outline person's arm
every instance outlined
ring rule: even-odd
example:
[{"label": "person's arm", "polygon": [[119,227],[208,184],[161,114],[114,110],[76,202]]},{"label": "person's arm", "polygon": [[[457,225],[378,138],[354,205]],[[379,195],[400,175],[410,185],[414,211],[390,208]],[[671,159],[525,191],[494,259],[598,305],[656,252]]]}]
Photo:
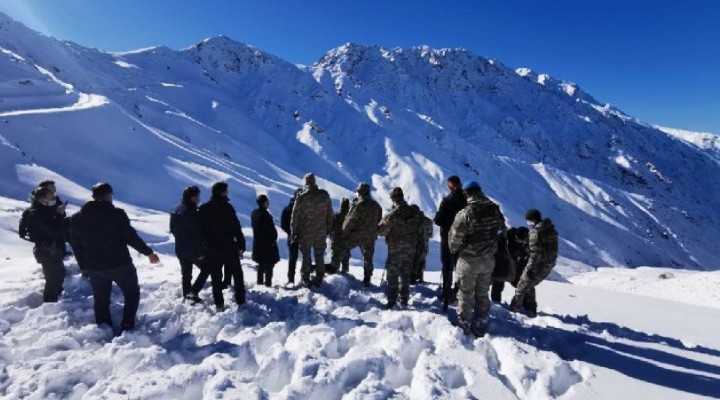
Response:
[{"label": "person's arm", "polygon": [[456,254],[459,253],[463,246],[466,238],[467,230],[467,219],[466,212],[462,211],[457,214],[449,232],[449,247],[452,254]]},{"label": "person's arm", "polygon": [[449,209],[448,203],[446,198],[443,198],[438,208],[438,210],[434,218],[434,223],[442,228],[443,228],[449,225],[448,220],[448,215]]},{"label": "person's arm", "polygon": [[291,213],[291,238],[298,235],[299,229],[301,222],[301,216],[303,211],[304,203],[302,199],[298,196],[296,199],[294,206]]},{"label": "person's arm", "polygon": [[529,234],[529,239],[528,243],[529,249],[529,255],[527,263],[525,269],[528,276],[532,278],[536,271],[534,270],[541,260],[542,256],[542,247],[540,241],[539,235],[537,229],[532,229]]},{"label": "person's arm", "polygon": [[246,251],[246,243],[245,239],[240,222],[235,212],[234,208],[231,207],[232,212],[233,226],[234,235],[238,248],[241,253]]},{"label": "person's arm", "polygon": [[290,235],[291,231],[291,208],[290,206],[286,206],[283,210],[281,216],[281,227],[284,232],[288,235]]},{"label": "person's arm", "polygon": [[388,233],[389,235],[390,229],[390,224],[392,217],[393,219],[394,211],[391,211],[383,217],[380,222],[378,226],[378,235],[381,236],[387,236]]},{"label": "person's arm", "polygon": [[128,216],[123,210],[117,209],[118,227],[125,242],[125,244],[130,246],[145,256],[150,256],[154,254],[152,250],[137,233],[135,229],[131,225]]},{"label": "person's arm", "polygon": [[326,235],[329,235],[331,233],[333,224],[334,214],[331,201],[329,195],[326,195]]}]

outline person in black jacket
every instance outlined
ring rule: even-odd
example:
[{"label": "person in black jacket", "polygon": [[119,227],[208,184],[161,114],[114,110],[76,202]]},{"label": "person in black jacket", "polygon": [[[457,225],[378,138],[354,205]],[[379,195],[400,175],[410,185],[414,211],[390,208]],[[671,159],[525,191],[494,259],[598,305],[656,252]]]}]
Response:
[{"label": "person in black jacket", "polygon": [[89,277],[93,289],[95,320],[98,325],[105,324],[112,327],[112,321],[110,311],[110,301],[112,282],[116,283],[122,291],[125,301],[120,330],[132,330],[135,325],[135,319],[139,303],[140,293],[136,268],[133,265],[128,246],[149,257],[150,262],[154,264],[159,262],[159,258],[138,235],[132,226],[125,211],[113,205],[113,189],[108,183],[97,183],[92,189],[93,200],[88,202],[75,214],[70,219],[69,223],[72,234],[72,246],[79,264]]},{"label": "person in black jacket", "polygon": [[251,217],[253,233],[253,248],[252,259],[258,263],[257,272],[257,280],[258,286],[262,284],[271,288],[274,265],[280,260],[279,253],[277,246],[277,240],[278,234],[272,217],[268,210],[269,208],[269,198],[264,194],[257,197],[258,208],[252,212]]},{"label": "person in black jacket", "polygon": [[189,186],[183,192],[182,199],[182,203],[175,208],[170,216],[170,231],[175,237],[175,252],[181,266],[182,288],[182,297],[195,302],[199,301],[199,297],[193,295],[191,291],[192,281],[192,270],[193,264],[200,266],[200,259],[202,256],[202,242],[198,209],[201,190],[196,186]]},{"label": "person in black jacket", "polygon": [[441,239],[441,250],[442,276],[443,282],[442,287],[443,309],[448,310],[450,299],[452,295],[452,278],[454,265],[454,261],[450,251],[448,239],[449,232],[457,213],[467,206],[467,201],[463,195],[461,179],[457,176],[453,175],[447,179],[447,187],[450,193],[442,200],[434,219],[434,223],[440,227]]},{"label": "person in black jacket", "polygon": [[33,193],[34,199],[30,208],[24,213],[23,217],[30,239],[34,244],[33,253],[38,263],[42,264],[42,270],[45,280],[43,296],[44,302],[57,302],[63,290],[62,286],[66,273],[63,261],[65,250],[65,244],[63,216],[64,210],[57,207],[55,193],[47,188],[38,188]]},{"label": "person in black jacket", "polygon": [[[229,286],[232,278],[235,283],[234,289],[236,302],[239,306],[245,303],[245,293],[243,273],[240,261],[246,248],[245,239],[238,219],[235,210],[228,200],[228,185],[224,182],[217,182],[212,187],[212,196],[210,200],[200,206],[199,210],[201,233],[203,244],[204,263],[212,278],[213,292],[216,293],[218,284],[216,279],[224,267],[225,273],[223,285]],[[224,302],[221,296],[215,299],[215,304],[218,311],[224,310]]]},{"label": "person in black jacket", "polygon": [[287,242],[289,252],[288,273],[288,279],[289,283],[294,283],[294,279],[299,252],[299,243],[295,240],[293,240],[291,233],[291,223],[292,211],[294,207],[297,196],[302,190],[302,188],[297,188],[288,205],[283,209],[281,217],[281,227],[288,237]]}]

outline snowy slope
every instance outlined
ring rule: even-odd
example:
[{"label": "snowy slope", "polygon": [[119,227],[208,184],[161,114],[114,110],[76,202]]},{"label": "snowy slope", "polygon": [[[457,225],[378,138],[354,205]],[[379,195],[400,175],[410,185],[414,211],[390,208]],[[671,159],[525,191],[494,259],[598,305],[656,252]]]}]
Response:
[{"label": "snowy slope", "polygon": [[[23,200],[38,175],[49,174],[85,187],[101,179],[115,184],[118,198],[139,206],[165,211],[175,202],[181,188],[192,182],[207,187],[215,180],[230,181],[232,194],[245,222],[258,192],[269,192],[276,216],[306,171],[316,171],[336,202],[351,193],[358,180],[371,182],[383,206],[390,207],[386,192],[391,186],[402,186],[412,201],[431,215],[444,192],[443,178],[458,172],[465,179],[478,179],[488,194],[500,203],[511,225],[523,224],[525,210],[535,206],[557,221],[562,237],[561,252],[565,257],[592,266],[625,266],[654,265],[711,269],[720,266],[720,257],[707,246],[720,237],[720,217],[711,203],[697,200],[719,191],[720,167],[704,150],[693,148],[594,100],[576,86],[525,69],[513,70],[463,50],[418,48],[393,50],[349,44],[330,51],[313,67],[300,67],[220,35],[179,51],[158,47],[114,55],[41,35],[0,15],[0,145],[2,178],[0,194]],[[70,199],[78,205],[84,198]]]}]

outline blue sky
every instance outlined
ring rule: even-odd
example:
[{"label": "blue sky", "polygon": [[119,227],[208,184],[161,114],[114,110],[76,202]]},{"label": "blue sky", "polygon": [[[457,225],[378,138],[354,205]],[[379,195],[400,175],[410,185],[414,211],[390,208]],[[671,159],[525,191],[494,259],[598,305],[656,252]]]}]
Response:
[{"label": "blue sky", "polygon": [[328,50],[347,42],[406,47],[426,44],[435,47],[464,47],[478,54],[496,59],[511,67],[529,67],[538,72],[575,82],[600,101],[607,102],[646,122],[691,130],[720,133],[720,0],[606,0],[602,1],[568,0],[383,0],[284,0],[247,1],[243,0],[3,0],[0,4],[1,11],[41,32],[87,46],[113,51],[128,50],[161,44],[174,48],[183,48],[206,37],[223,34],[297,63],[311,64]]}]

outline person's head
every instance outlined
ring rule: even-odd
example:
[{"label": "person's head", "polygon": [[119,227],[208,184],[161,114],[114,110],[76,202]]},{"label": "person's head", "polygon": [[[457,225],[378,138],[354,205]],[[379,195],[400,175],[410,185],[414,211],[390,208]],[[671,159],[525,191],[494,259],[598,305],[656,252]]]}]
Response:
[{"label": "person's head", "polygon": [[362,182],[358,184],[356,191],[356,192],[359,196],[366,196],[370,195],[371,190],[369,184],[365,183],[366,182]]},{"label": "person's head", "polygon": [[463,188],[463,192],[466,198],[474,198],[479,196],[482,195],[482,191],[481,187],[477,182],[473,181],[466,183]]},{"label": "person's head", "polygon": [[34,195],[34,201],[43,205],[50,206],[54,206],[56,203],[56,199],[55,194],[50,188],[46,187],[40,187],[35,190]]},{"label": "person's head", "polygon": [[404,201],[404,195],[403,190],[399,187],[394,187],[390,192],[390,196],[391,200],[395,203],[399,203],[403,201]]},{"label": "person's head", "polygon": [[447,186],[449,190],[449,191],[453,191],[462,187],[461,179],[458,176],[455,175],[451,176],[447,179]]},{"label": "person's head", "polygon": [[515,241],[518,242],[527,242],[529,237],[529,230],[528,228],[523,226],[524,227],[520,227],[516,228],[515,233]]},{"label": "person's head", "polygon": [[264,194],[261,194],[257,196],[256,201],[257,205],[261,208],[265,209],[269,209],[269,200],[268,196]]},{"label": "person's head", "polygon": [[316,183],[316,178],[314,174],[312,173],[307,173],[304,177],[304,182],[305,186],[315,185]]},{"label": "person's head", "polygon": [[105,182],[101,182],[96,184],[92,187],[92,198],[97,201],[102,201],[113,202],[113,189],[111,185]]},{"label": "person's head", "polygon": [[542,221],[542,216],[540,211],[536,209],[531,209],[527,211],[526,216],[526,220],[528,225],[530,226],[534,226],[538,223]]},{"label": "person's head", "polygon": [[193,185],[185,188],[182,195],[182,202],[187,203],[199,204],[201,191],[198,186]]},{"label": "person's head", "polygon": [[343,198],[341,201],[340,208],[341,212],[345,212],[349,211],[350,206],[350,202],[348,198]]},{"label": "person's head", "polygon": [[55,182],[51,180],[46,180],[41,182],[40,182],[38,186],[40,188],[46,188],[50,189],[53,193],[56,193],[56,189]]},{"label": "person's head", "polygon": [[228,184],[225,182],[216,182],[218,183],[213,184],[211,188],[212,196],[216,198],[223,197],[228,197]]}]

